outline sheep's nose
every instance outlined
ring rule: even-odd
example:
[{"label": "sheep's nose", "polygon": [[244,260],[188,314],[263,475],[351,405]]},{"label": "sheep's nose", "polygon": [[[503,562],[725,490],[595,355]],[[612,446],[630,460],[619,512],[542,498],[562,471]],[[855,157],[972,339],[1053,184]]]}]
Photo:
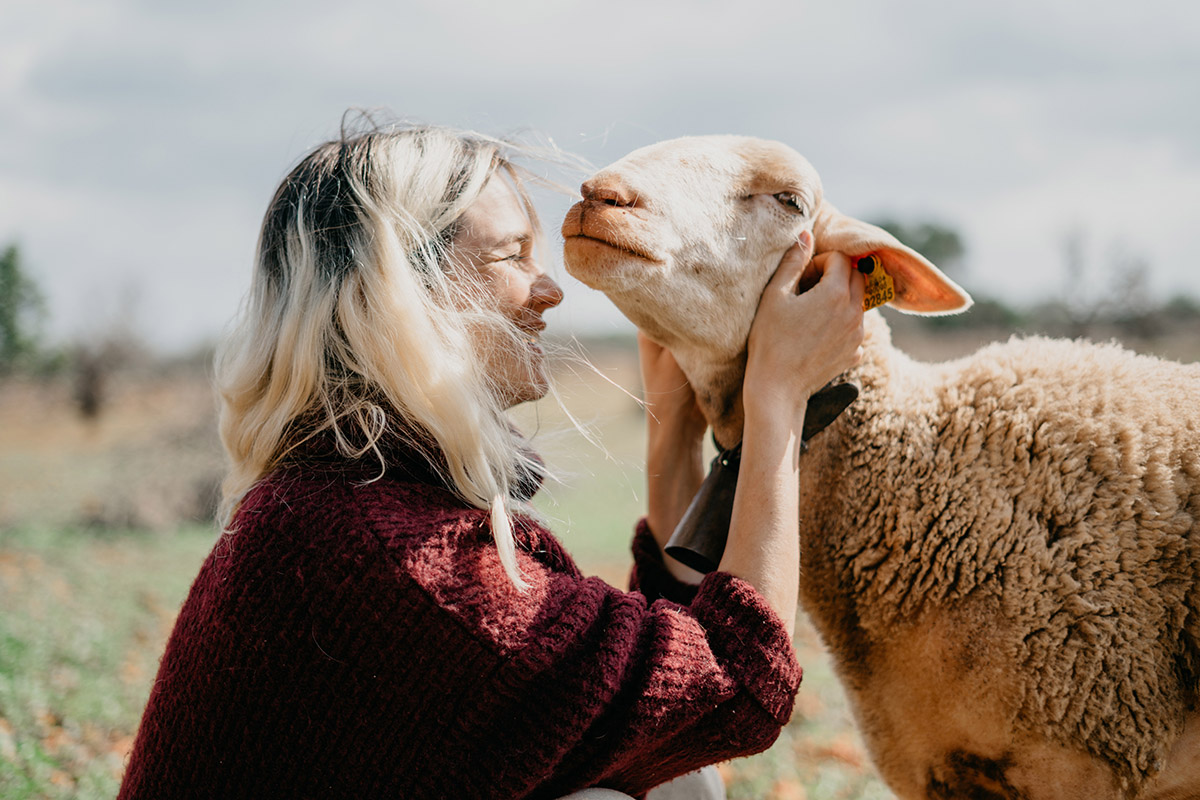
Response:
[{"label": "sheep's nose", "polygon": [[584,199],[619,207],[631,207],[637,204],[637,194],[628,186],[616,178],[597,176],[584,182],[581,187],[581,193]]}]

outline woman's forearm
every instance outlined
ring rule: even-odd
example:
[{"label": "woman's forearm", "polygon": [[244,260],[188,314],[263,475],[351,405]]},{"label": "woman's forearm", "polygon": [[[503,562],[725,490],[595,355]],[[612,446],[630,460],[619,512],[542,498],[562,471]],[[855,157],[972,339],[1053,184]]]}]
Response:
[{"label": "woman's forearm", "polygon": [[698,443],[683,443],[674,447],[667,443],[660,443],[658,447],[650,446],[647,457],[648,521],[661,546],[665,543],[683,515],[703,480],[704,472],[702,445]]},{"label": "woman's forearm", "polygon": [[[703,439],[708,424],[697,404],[694,392],[671,352],[639,331],[639,359],[645,393],[647,450],[646,465],[647,489],[647,522],[661,553],[703,481],[704,476]],[[673,576],[688,583],[699,583],[703,576],[664,555],[665,564]]]},{"label": "woman's forearm", "polygon": [[[675,430],[652,418],[648,418],[646,474],[647,478],[647,524],[662,551],[704,479],[703,442],[692,430]],[[697,583],[704,577],[699,573],[664,555],[666,566],[675,578],[688,583]]]},{"label": "woman's forearm", "polygon": [[800,555],[799,534],[799,460],[804,417],[808,399],[819,387],[858,362],[861,354],[863,281],[842,253],[827,253],[811,261],[821,278],[809,291],[797,294],[801,276],[808,265],[813,239],[804,231],[797,246],[788,251],[763,292],[749,338],[743,393],[745,412],[740,470],[725,553],[719,568],[753,584],[792,632],[798,599]]},{"label": "woman's forearm", "polygon": [[699,488],[704,478],[703,439],[697,432],[697,426],[684,415],[656,415],[650,412],[647,416],[647,523],[663,555],[664,562],[668,570],[677,580],[694,584],[699,583],[704,576],[665,554],[665,546]]},{"label": "woman's forearm", "polygon": [[719,568],[752,584],[782,619],[789,633],[793,632],[799,592],[799,495],[798,468],[803,417],[794,423],[766,415],[760,419],[748,408],[736,494],[727,543]]}]

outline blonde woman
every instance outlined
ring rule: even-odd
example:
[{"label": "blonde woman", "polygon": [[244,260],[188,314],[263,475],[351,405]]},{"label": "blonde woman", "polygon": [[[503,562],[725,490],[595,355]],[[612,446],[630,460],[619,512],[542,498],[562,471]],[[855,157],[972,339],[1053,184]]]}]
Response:
[{"label": "blonde woman", "polygon": [[853,363],[861,334],[861,283],[843,260],[829,259],[819,286],[800,297],[793,291],[812,250],[807,237],[787,255],[763,298],[750,343],[742,469],[726,556],[719,571],[692,586],[678,564],[666,564],[660,549],[702,479],[700,444],[706,426],[671,354],[643,341],[643,367],[650,411],[648,515],[635,530],[633,590],[625,592],[585,575],[527,507],[543,468],[505,416],[507,407],[544,396],[549,380],[539,336],[563,294],[534,257],[538,223],[504,143],[440,128],[405,128],[350,135],[316,148],[282,182],[265,215],[250,295],[218,358],[222,437],[232,465],[224,490],[224,533],[204,564],[179,615],[141,724],[120,797],[554,798],[583,790],[601,796],[639,795],[681,774],[769,746],[789,717],[801,674],[789,639],[797,596],[797,464],[799,435],[808,394]]}]

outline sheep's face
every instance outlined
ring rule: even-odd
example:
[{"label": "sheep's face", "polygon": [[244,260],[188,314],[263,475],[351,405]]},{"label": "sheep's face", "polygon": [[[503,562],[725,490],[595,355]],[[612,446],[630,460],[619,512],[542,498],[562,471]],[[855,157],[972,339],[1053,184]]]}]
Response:
[{"label": "sheep's face", "polygon": [[567,269],[587,285],[605,292],[632,322],[680,356],[696,348],[714,360],[736,359],[744,348],[761,291],[783,254],[804,229],[811,230],[823,197],[819,177],[808,162],[785,145],[743,137],[698,137],[674,140],[642,148],[593,176],[581,186],[583,199],[570,209],[562,226]]},{"label": "sheep's face", "polygon": [[739,423],[736,399],[743,378],[745,346],[761,292],[786,251],[806,228],[814,234],[815,252],[840,251],[853,258],[876,254],[894,286],[894,308],[919,315],[955,313],[970,307],[970,297],[921,256],[879,228],[841,214],[824,200],[820,179],[808,162],[784,144],[744,137],[714,136],[671,140],[640,149],[591,177],[581,188],[583,199],[570,209],[562,226],[567,270],[588,285],[604,292],[640,329],[671,350],[694,387],[710,424],[721,422],[728,442]]}]

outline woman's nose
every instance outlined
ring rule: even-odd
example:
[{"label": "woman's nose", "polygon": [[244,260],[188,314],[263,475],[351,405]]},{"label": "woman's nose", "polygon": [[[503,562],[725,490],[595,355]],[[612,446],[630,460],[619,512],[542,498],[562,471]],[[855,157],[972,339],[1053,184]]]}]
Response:
[{"label": "woman's nose", "polygon": [[547,273],[541,273],[531,286],[530,305],[539,313],[556,306],[563,300],[563,293],[560,286]]}]

